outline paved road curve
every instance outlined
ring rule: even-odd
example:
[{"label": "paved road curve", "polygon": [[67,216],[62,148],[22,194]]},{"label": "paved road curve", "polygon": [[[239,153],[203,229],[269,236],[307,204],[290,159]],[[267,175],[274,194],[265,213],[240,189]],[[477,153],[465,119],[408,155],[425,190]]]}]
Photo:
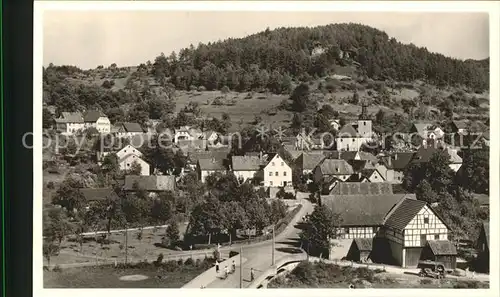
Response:
[{"label": "paved road curve", "polygon": [[[247,287],[250,282],[250,269],[254,268],[255,277],[257,277],[272,265],[272,240],[249,246],[243,247],[243,257],[248,260],[243,265],[243,287]],[[314,206],[307,200],[303,199],[300,204],[304,205],[284,231],[277,236],[275,240],[275,262],[282,258],[290,255],[290,248],[294,247],[298,240],[300,230],[294,227],[296,224],[301,221],[303,216],[312,213]],[[237,267],[236,272],[229,275],[227,279],[217,279],[208,285],[207,288],[240,288],[240,268]],[[223,272],[225,267],[220,267]]]}]

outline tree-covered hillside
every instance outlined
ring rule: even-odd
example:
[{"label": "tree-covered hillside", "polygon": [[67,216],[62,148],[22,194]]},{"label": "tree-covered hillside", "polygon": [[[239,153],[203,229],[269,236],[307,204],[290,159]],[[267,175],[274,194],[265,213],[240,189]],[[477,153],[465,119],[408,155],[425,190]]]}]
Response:
[{"label": "tree-covered hillside", "polygon": [[[243,91],[258,87],[267,88],[276,93],[283,91],[280,87],[280,82],[289,75],[293,78],[302,80],[335,72],[335,68],[351,61],[342,58],[342,52],[352,53],[352,60],[359,62],[361,73],[373,79],[389,79],[400,81],[422,80],[439,86],[452,85],[464,85],[480,92],[489,88],[489,67],[487,62],[463,61],[446,57],[440,54],[433,53],[413,45],[403,44],[388,36],[385,32],[361,24],[334,24],[312,28],[284,28],[269,30],[240,39],[228,39],[224,41],[199,45],[181,50],[178,55],[173,54],[168,57],[162,55],[156,58],[154,65],[155,76],[160,80],[167,76],[179,88],[186,89],[193,85],[202,85],[209,89],[217,89],[225,85],[232,89]],[[320,48],[322,54],[311,56],[314,50]]]}]

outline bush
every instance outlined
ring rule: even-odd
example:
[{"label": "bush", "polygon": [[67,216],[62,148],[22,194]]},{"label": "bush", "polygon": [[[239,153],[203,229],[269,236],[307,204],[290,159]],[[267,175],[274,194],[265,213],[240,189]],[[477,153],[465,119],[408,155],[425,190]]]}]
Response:
[{"label": "bush", "polygon": [[181,259],[180,258],[177,262],[178,267],[179,266],[182,266],[184,263],[185,262]]},{"label": "bush", "polygon": [[462,281],[458,281],[454,284],[453,288],[479,288],[480,286],[478,281],[466,280]]},{"label": "bush", "polygon": [[55,265],[53,269],[52,270],[52,271],[57,272],[61,272],[62,270],[60,266],[59,265]]},{"label": "bush", "polygon": [[287,199],[294,200],[296,199],[294,194],[290,193],[291,192],[286,192],[283,197],[283,199]]},{"label": "bush", "polygon": [[156,261],[155,262],[155,266],[160,266],[158,265],[162,264],[162,262],[164,258],[163,252],[162,254],[161,252],[158,256]]},{"label": "bush", "polygon": [[[172,272],[170,271],[174,271],[179,268],[177,267],[179,266],[177,261],[173,260],[169,260],[171,261],[167,261],[163,266],[165,269],[166,270]],[[182,264],[182,259],[181,262]]]},{"label": "bush", "polygon": [[195,262],[194,262],[193,258],[189,258],[185,260],[184,265],[189,266],[193,266]]},{"label": "bush", "polygon": [[230,251],[229,254],[229,258],[231,258],[239,254],[239,252],[234,251]]},{"label": "bush", "polygon": [[51,181],[49,182],[48,182],[46,186],[48,190],[49,189],[54,189],[55,188],[54,184],[55,183]]},{"label": "bush", "polygon": [[421,279],[420,282],[421,285],[431,284],[434,282],[430,279],[426,278],[425,279]]}]

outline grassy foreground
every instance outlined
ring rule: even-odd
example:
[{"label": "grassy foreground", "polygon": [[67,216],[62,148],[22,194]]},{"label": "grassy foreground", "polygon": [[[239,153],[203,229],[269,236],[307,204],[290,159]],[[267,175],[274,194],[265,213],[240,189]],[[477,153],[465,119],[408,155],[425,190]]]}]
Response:
[{"label": "grassy foreground", "polygon": [[288,276],[280,276],[273,280],[268,284],[268,288],[347,288],[352,284],[356,288],[489,288],[489,283],[470,280],[460,280],[453,278],[446,278],[442,280],[438,280],[429,278],[421,278],[415,275],[401,274],[393,274],[387,273],[381,270],[374,270],[366,268],[362,268],[342,267],[337,265],[324,263],[315,263],[301,262]]},{"label": "grassy foreground", "polygon": [[[47,288],[180,288],[187,283],[212,266],[212,259],[199,260],[195,261],[189,259],[184,262],[170,261],[157,265],[153,263],[140,263],[133,265],[119,265],[115,267],[111,265],[92,267],[71,268],[62,270],[50,271],[44,271],[44,287]],[[126,281],[120,280],[120,277],[129,275],[142,275],[149,278],[137,281]]]}]

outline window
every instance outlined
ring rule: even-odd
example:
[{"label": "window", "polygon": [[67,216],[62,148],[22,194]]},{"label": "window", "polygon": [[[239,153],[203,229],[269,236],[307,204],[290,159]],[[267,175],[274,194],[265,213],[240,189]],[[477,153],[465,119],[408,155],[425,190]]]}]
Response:
[{"label": "window", "polygon": [[284,166],[284,162],[281,162],[281,166]]},{"label": "window", "polygon": [[269,176],[272,176],[272,172],[269,172]]},{"label": "window", "polygon": [[275,163],[273,162],[270,164],[273,166],[275,166]]},{"label": "window", "polygon": [[283,174],[283,176],[286,176],[286,171],[284,171]]},{"label": "window", "polygon": [[429,224],[429,218],[428,217],[424,217],[424,224]]},{"label": "window", "polygon": [[345,234],[349,234],[349,228],[345,228]]},{"label": "window", "polygon": [[275,172],[275,176],[279,176],[279,173],[277,172]]},{"label": "window", "polygon": [[366,122],[363,122],[364,126],[366,126]]},{"label": "window", "polygon": [[343,139],[341,139],[341,142],[343,142]]},{"label": "window", "polygon": [[439,240],[439,234],[435,234],[434,237],[435,240]]},{"label": "window", "polygon": [[271,182],[270,180],[270,186],[274,185],[273,184],[272,180]]},{"label": "window", "polygon": [[130,166],[129,162],[128,164],[127,162],[127,167]]},{"label": "window", "polygon": [[352,139],[352,142],[355,142],[355,139]]}]

